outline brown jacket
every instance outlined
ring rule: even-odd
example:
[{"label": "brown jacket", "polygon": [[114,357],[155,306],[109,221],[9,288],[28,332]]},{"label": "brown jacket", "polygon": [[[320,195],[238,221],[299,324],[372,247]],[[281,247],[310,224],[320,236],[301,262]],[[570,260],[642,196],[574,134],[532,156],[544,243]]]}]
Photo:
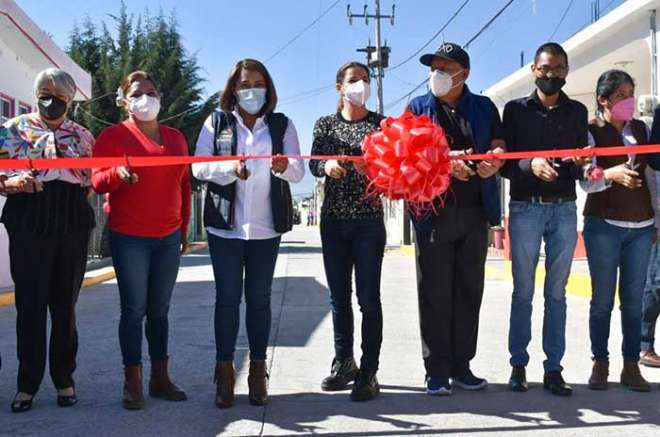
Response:
[{"label": "brown jacket", "polygon": [[[604,191],[588,195],[584,211],[584,216],[593,216],[607,219],[634,222],[640,222],[654,218],[654,213],[651,202],[649,189],[645,177],[645,171],[647,164],[647,159],[645,155],[635,155],[635,164],[639,165],[635,169],[639,174],[642,181],[642,187],[635,189],[629,189],[614,182],[611,187]],[[621,146],[624,142],[622,136],[613,125],[597,118],[589,123],[589,131],[594,138],[596,147],[606,147]],[[643,122],[633,119],[630,124],[633,135],[639,145],[648,144],[647,129]],[[599,166],[605,169],[628,162],[628,155],[619,155],[617,156],[598,156],[597,161]]]}]

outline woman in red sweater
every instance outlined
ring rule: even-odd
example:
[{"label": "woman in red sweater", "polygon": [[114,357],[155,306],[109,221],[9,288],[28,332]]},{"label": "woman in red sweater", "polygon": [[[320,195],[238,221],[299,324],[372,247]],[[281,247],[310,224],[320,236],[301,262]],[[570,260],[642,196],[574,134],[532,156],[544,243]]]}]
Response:
[{"label": "woman in red sweater", "polygon": [[[172,293],[176,280],[181,255],[187,248],[187,235],[190,213],[191,186],[188,165],[173,165],[169,166],[136,168],[118,167],[95,169],[92,178],[93,188],[99,193],[109,193],[109,222],[111,251],[120,294],[121,310],[119,337],[125,371],[123,406],[127,409],[140,409],[144,407],[142,375],[142,338],[143,322],[146,316],[146,334],[151,362],[150,396],[175,401],[186,400],[186,394],[171,381],[168,374],[168,313]],[[94,156],[157,156],[187,155],[189,150],[182,132],[158,123],[157,116],[160,110],[160,95],[151,77],[146,72],[136,71],[127,76],[119,89],[117,103],[128,113],[128,120],[103,130],[93,149]]]}]

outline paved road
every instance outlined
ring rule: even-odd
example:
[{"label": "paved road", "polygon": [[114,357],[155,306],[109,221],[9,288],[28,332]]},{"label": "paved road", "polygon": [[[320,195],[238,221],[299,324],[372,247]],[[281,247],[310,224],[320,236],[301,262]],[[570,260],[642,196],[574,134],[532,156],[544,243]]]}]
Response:
[{"label": "paved road", "polygon": [[[271,404],[265,408],[248,406],[246,395],[246,337],[241,331],[238,356],[239,375],[237,407],[218,411],[213,405],[213,281],[207,253],[185,256],[171,311],[171,351],[175,380],[189,392],[191,399],[181,404],[149,399],[145,411],[125,412],[120,405],[122,370],[116,334],[119,314],[116,284],[112,281],[83,291],[77,308],[81,347],[76,377],[80,402],[74,409],[57,409],[52,384],[46,379],[30,413],[13,416],[8,407],[15,390],[15,313],[12,307],[0,307],[0,350],[5,362],[0,374],[0,435],[99,436],[329,435],[339,436],[452,435],[577,436],[660,436],[660,371],[644,370],[647,377],[655,383],[652,394],[633,394],[614,384],[608,392],[591,392],[584,386],[590,370],[587,320],[589,300],[569,296],[568,339],[565,375],[577,390],[569,400],[551,397],[540,388],[542,355],[539,335],[534,339],[531,351],[532,363],[528,370],[533,389],[524,395],[505,390],[509,371],[506,343],[510,282],[489,279],[482,314],[479,353],[472,366],[477,373],[489,379],[491,386],[483,393],[457,392],[450,398],[428,398],[422,391],[423,370],[420,355],[413,258],[393,251],[386,254],[383,285],[385,328],[380,378],[384,394],[373,402],[358,404],[348,401],[348,393],[327,394],[320,391],[320,380],[327,374],[332,354],[332,330],[317,228],[300,228],[287,235],[277,267],[273,293],[273,328],[269,356],[271,360]],[[611,348],[616,353],[620,348],[619,316],[614,315]],[[543,305],[539,300],[535,307],[535,332],[539,332]],[[611,372],[615,379],[622,365],[614,358]]]}]

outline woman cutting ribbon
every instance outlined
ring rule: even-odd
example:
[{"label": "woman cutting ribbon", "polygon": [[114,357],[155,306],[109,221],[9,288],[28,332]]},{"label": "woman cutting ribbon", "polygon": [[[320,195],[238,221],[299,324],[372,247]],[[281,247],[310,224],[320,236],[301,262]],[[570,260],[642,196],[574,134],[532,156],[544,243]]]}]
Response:
[{"label": "woman cutting ribbon", "polygon": [[[380,294],[381,271],[386,239],[382,202],[379,197],[368,198],[364,161],[349,162],[322,159],[309,161],[310,172],[317,177],[325,177],[325,193],[321,216],[321,234],[324,264],[332,305],[335,356],[332,362],[331,373],[322,383],[322,389],[328,391],[344,390],[355,379],[350,398],[355,401],[366,401],[378,396],[380,388],[376,377],[382,340],[383,321]],[[383,116],[367,110],[366,104],[370,93],[369,67],[357,62],[351,62],[341,66],[336,75],[336,87],[341,99],[337,113],[318,119],[314,128],[313,155],[345,155],[360,156],[362,141],[370,133],[378,129]],[[360,368],[356,365],[353,354],[352,272],[355,268],[356,292],[362,315],[362,356]]]},{"label": "woman cutting ribbon", "polygon": [[[650,391],[650,385],[641,375],[639,365],[642,313],[642,299],[654,228],[654,213],[645,172],[649,166],[656,170],[660,169],[660,156],[656,154],[642,155],[629,154],[617,156],[601,156],[596,158],[596,163],[603,168],[602,177],[581,183],[588,195],[584,211],[584,235],[592,286],[592,296],[589,321],[593,366],[588,388],[604,391],[608,386],[609,362],[608,344],[611,314],[618,282],[623,336],[623,369],[620,378],[622,384],[635,391]],[[631,76],[624,71],[611,70],[601,74],[597,84],[597,117],[589,124],[589,143],[597,149],[619,145],[634,146],[648,143],[648,130],[644,123],[633,118],[635,107],[635,85]]]},{"label": "woman cutting ribbon", "polygon": [[[0,219],[8,231],[11,274],[15,284],[17,349],[19,363],[18,376],[18,392],[11,406],[12,412],[18,413],[30,410],[44,374],[47,354],[47,317],[49,310],[51,315],[50,358],[50,374],[57,391],[57,404],[61,407],[72,407],[77,401],[73,373],[75,369],[78,344],[75,316],[75,307],[85,271],[89,236],[95,224],[93,211],[87,200],[90,181],[90,170],[53,169],[38,171],[4,171],[0,177],[0,191],[8,196]],[[63,158],[90,157],[94,138],[87,130],[66,118],[76,92],[76,85],[70,74],[58,69],[50,68],[38,73],[33,87],[39,112],[19,116],[6,122],[0,130],[0,150],[9,159]]]},{"label": "woman cutting ribbon", "polygon": [[[113,263],[117,276],[121,307],[119,338],[125,371],[123,407],[127,409],[143,409],[144,403],[142,372],[142,342],[143,322],[146,316],[146,333],[151,361],[150,395],[172,401],[187,400],[186,393],[171,381],[168,370],[169,307],[180,264],[180,257],[187,247],[187,236],[191,205],[191,187],[188,165],[169,165],[132,169],[127,166],[95,169],[92,180],[93,187],[99,193],[108,193],[110,240]],[[117,104],[125,110],[128,116],[127,120],[103,130],[94,148],[94,156],[147,156],[188,156],[188,147],[185,137],[180,131],[159,123],[157,119],[161,106],[160,94],[152,77],[144,71],[136,71],[126,76],[118,92]]]},{"label": "woman cutting ribbon", "polygon": [[[216,286],[215,321],[216,356],[216,407],[225,408],[233,406],[235,381],[234,358],[240,319],[239,307],[244,292],[246,301],[246,322],[250,351],[250,360],[248,382],[250,404],[261,406],[268,402],[268,374],[266,361],[271,322],[271,288],[282,234],[291,230],[293,225],[293,208],[289,182],[300,182],[304,175],[304,165],[302,159],[275,157],[270,160],[230,161],[193,164],[193,173],[196,178],[208,183],[204,216]],[[272,78],[262,63],[251,58],[237,62],[232,70],[220,100],[221,109],[206,120],[197,143],[196,156],[220,155],[224,156],[253,155],[300,155],[300,150],[297,133],[292,121],[283,114],[274,112],[277,104],[277,95]]]}]

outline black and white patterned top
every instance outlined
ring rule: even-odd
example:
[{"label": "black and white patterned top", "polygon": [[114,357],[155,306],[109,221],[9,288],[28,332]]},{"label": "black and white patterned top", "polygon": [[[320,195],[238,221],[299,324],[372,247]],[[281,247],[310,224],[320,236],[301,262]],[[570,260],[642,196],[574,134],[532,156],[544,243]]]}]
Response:
[{"label": "black and white patterned top", "polygon": [[[382,202],[379,196],[367,196],[367,190],[368,182],[365,176],[360,175],[348,161],[340,163],[347,171],[347,175],[341,179],[325,178],[325,192],[321,215],[328,218],[339,219],[379,219],[383,217],[383,209]],[[313,144],[311,154],[316,155],[339,155],[362,156],[361,146],[363,139],[370,133],[380,128],[380,123],[383,117],[376,113],[370,111],[364,119],[352,121],[347,120],[339,113],[322,117],[316,121],[313,133]],[[311,173],[317,177],[324,177],[326,160],[311,160],[309,164]]]}]

